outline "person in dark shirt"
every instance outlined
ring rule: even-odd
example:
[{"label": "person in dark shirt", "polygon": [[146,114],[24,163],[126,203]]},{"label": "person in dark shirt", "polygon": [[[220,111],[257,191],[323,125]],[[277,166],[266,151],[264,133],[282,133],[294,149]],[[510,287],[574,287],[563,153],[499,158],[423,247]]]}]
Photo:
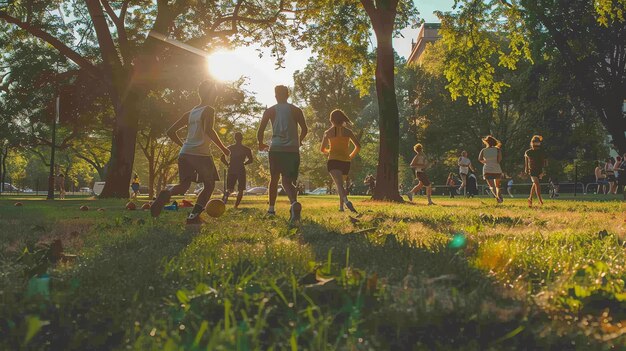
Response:
[{"label": "person in dark shirt", "polygon": [[221,160],[224,164],[228,166],[227,177],[227,189],[224,195],[223,201],[226,202],[230,194],[234,191],[235,183],[237,183],[237,196],[234,208],[238,208],[246,188],[246,171],[245,166],[253,163],[252,150],[242,144],[243,136],[239,131],[234,134],[235,143],[227,147],[230,151],[230,162],[226,159],[225,155],[222,155]]},{"label": "person in dark shirt", "polygon": [[541,146],[543,138],[539,134],[532,137],[530,144],[531,148],[525,152],[525,173],[531,177],[532,185],[528,201],[529,207],[532,207],[533,193],[535,193],[541,206],[543,202],[541,195],[541,190],[539,182],[543,174],[543,169],[547,164],[547,159],[544,151]]}]

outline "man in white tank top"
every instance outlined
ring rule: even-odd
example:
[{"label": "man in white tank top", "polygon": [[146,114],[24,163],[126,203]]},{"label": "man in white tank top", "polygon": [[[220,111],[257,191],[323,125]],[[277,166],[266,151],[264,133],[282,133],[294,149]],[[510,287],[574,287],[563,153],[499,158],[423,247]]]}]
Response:
[{"label": "man in white tank top", "polygon": [[[264,112],[257,135],[260,151],[269,151],[270,180],[269,187],[269,202],[268,215],[275,215],[275,207],[279,180],[282,176],[282,185],[291,203],[290,222],[294,223],[300,220],[301,205],[297,200],[297,191],[295,185],[299,171],[300,160],[299,149],[308,131],[302,110],[294,105],[287,102],[289,96],[288,87],[280,85],[275,87],[275,93],[277,104],[269,108]],[[272,136],[270,146],[264,144],[264,133],[270,121],[272,125]],[[298,126],[301,131],[298,135]]]},{"label": "man in white tank top", "polygon": [[[216,181],[220,179],[212,157],[211,148],[211,143],[215,144],[221,150],[224,155],[229,156],[230,152],[222,142],[214,129],[215,115],[214,105],[217,95],[217,87],[213,81],[203,81],[198,88],[198,93],[200,100],[199,105],[186,113],[168,129],[167,134],[177,145],[181,146],[178,163],[180,183],[169,190],[162,190],[151,207],[151,213],[153,217],[158,217],[165,204],[169,202],[171,195],[184,195],[189,188],[192,182],[201,182],[205,186],[198,196],[195,205],[187,219],[188,224],[201,224],[200,216],[214,189]],[[187,126],[187,137],[184,144],[178,136],[177,132]]]}]

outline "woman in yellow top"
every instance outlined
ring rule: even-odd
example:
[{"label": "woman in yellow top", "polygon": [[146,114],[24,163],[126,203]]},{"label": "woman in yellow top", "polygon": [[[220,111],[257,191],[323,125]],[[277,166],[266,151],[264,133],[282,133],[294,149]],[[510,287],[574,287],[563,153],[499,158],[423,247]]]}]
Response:
[{"label": "woman in yellow top", "polygon": [[[321,152],[328,155],[327,169],[334,181],[337,187],[338,194],[340,198],[340,211],[343,211],[344,204],[351,212],[357,212],[352,203],[348,200],[346,188],[344,186],[344,178],[348,175],[352,159],[357,155],[362,147],[352,131],[346,127],[352,124],[349,118],[343,111],[336,109],[330,113],[330,120],[332,127],[325,131],[321,145]],[[350,142],[355,146],[351,152]]]}]

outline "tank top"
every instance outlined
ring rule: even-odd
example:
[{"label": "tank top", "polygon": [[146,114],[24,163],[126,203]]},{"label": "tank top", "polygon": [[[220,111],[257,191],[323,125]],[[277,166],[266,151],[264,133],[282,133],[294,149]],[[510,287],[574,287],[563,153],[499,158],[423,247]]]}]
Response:
[{"label": "tank top", "polygon": [[458,163],[459,165],[459,173],[464,174],[468,174],[469,172],[469,166],[471,163],[471,162],[468,158],[461,156],[459,159]]},{"label": "tank top", "polygon": [[203,113],[208,106],[203,106],[201,107],[197,107],[191,110],[189,114],[187,139],[185,141],[181,149],[180,154],[196,155],[203,156],[211,156],[211,150],[210,146],[211,142],[205,131],[204,121],[202,118]]},{"label": "tank top", "polygon": [[293,114],[293,108],[291,104],[287,103],[279,103],[274,106],[275,114],[274,118],[272,121],[272,136],[270,148],[270,151],[293,152],[299,152],[299,143],[298,126]]},{"label": "tank top", "polygon": [[329,137],[330,149],[328,159],[331,160],[335,160],[347,162],[351,162],[350,155],[350,137],[343,135],[344,127],[334,127],[334,136]]},{"label": "tank top", "polygon": [[497,159],[498,157],[498,153],[499,149],[495,147],[490,147],[483,149],[483,152],[482,152],[485,163],[483,169],[483,174],[490,173],[503,173],[499,163]]}]

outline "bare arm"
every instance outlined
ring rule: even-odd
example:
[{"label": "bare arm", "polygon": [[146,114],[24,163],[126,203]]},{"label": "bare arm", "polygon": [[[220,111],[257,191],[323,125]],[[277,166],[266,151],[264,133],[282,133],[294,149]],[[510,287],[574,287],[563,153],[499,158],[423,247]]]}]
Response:
[{"label": "bare arm", "polygon": [[416,168],[418,166],[417,159],[417,154],[412,160],[410,164],[411,169],[412,168]]},{"label": "bare arm", "polygon": [[246,156],[247,160],[244,163],[244,165],[248,165],[253,163],[254,161],[251,149],[247,148],[247,151]]},{"label": "bare arm", "polygon": [[479,162],[483,163],[484,164],[485,162],[483,154],[484,149],[480,151],[478,158]]},{"label": "bare arm", "polygon": [[258,147],[260,151],[267,151],[270,147],[264,143],[264,134],[271,116],[271,112],[269,111],[272,109],[266,109],[261,120],[257,134]]},{"label": "bare arm", "polygon": [[502,154],[501,149],[498,148],[497,161],[499,164],[502,160]]},{"label": "bare arm", "polygon": [[329,153],[329,149],[327,148],[329,141],[329,139],[326,132],[325,132],[321,142],[320,150],[323,154],[327,154]]},{"label": "bare arm", "polygon": [[529,173],[529,164],[528,157],[526,154],[524,157],[524,171],[525,173]]},{"label": "bare arm", "polygon": [[223,155],[228,156],[230,155],[230,150],[224,145],[219,136],[214,129],[214,110],[211,108],[207,108],[203,111],[204,127],[205,132],[211,141],[222,151]]},{"label": "bare arm", "polygon": [[224,165],[229,166],[229,162],[227,160],[225,155],[223,153],[220,158],[221,161]]},{"label": "bare arm", "polygon": [[297,108],[296,120],[298,124],[300,127],[300,134],[299,141],[301,147],[304,139],[308,133],[308,127],[302,111],[301,109]]},{"label": "bare arm", "polygon": [[350,159],[352,160],[360,152],[361,148],[361,146],[360,141],[359,141],[351,130],[347,130],[349,131],[349,135],[350,141],[354,144],[355,148],[354,149],[350,155]]},{"label": "bare arm", "polygon": [[183,146],[183,142],[182,141],[177,134],[177,131],[186,126],[187,126],[188,122],[188,117],[189,113],[186,113],[180,117],[167,131],[166,133],[169,138],[177,145],[182,147]]}]

